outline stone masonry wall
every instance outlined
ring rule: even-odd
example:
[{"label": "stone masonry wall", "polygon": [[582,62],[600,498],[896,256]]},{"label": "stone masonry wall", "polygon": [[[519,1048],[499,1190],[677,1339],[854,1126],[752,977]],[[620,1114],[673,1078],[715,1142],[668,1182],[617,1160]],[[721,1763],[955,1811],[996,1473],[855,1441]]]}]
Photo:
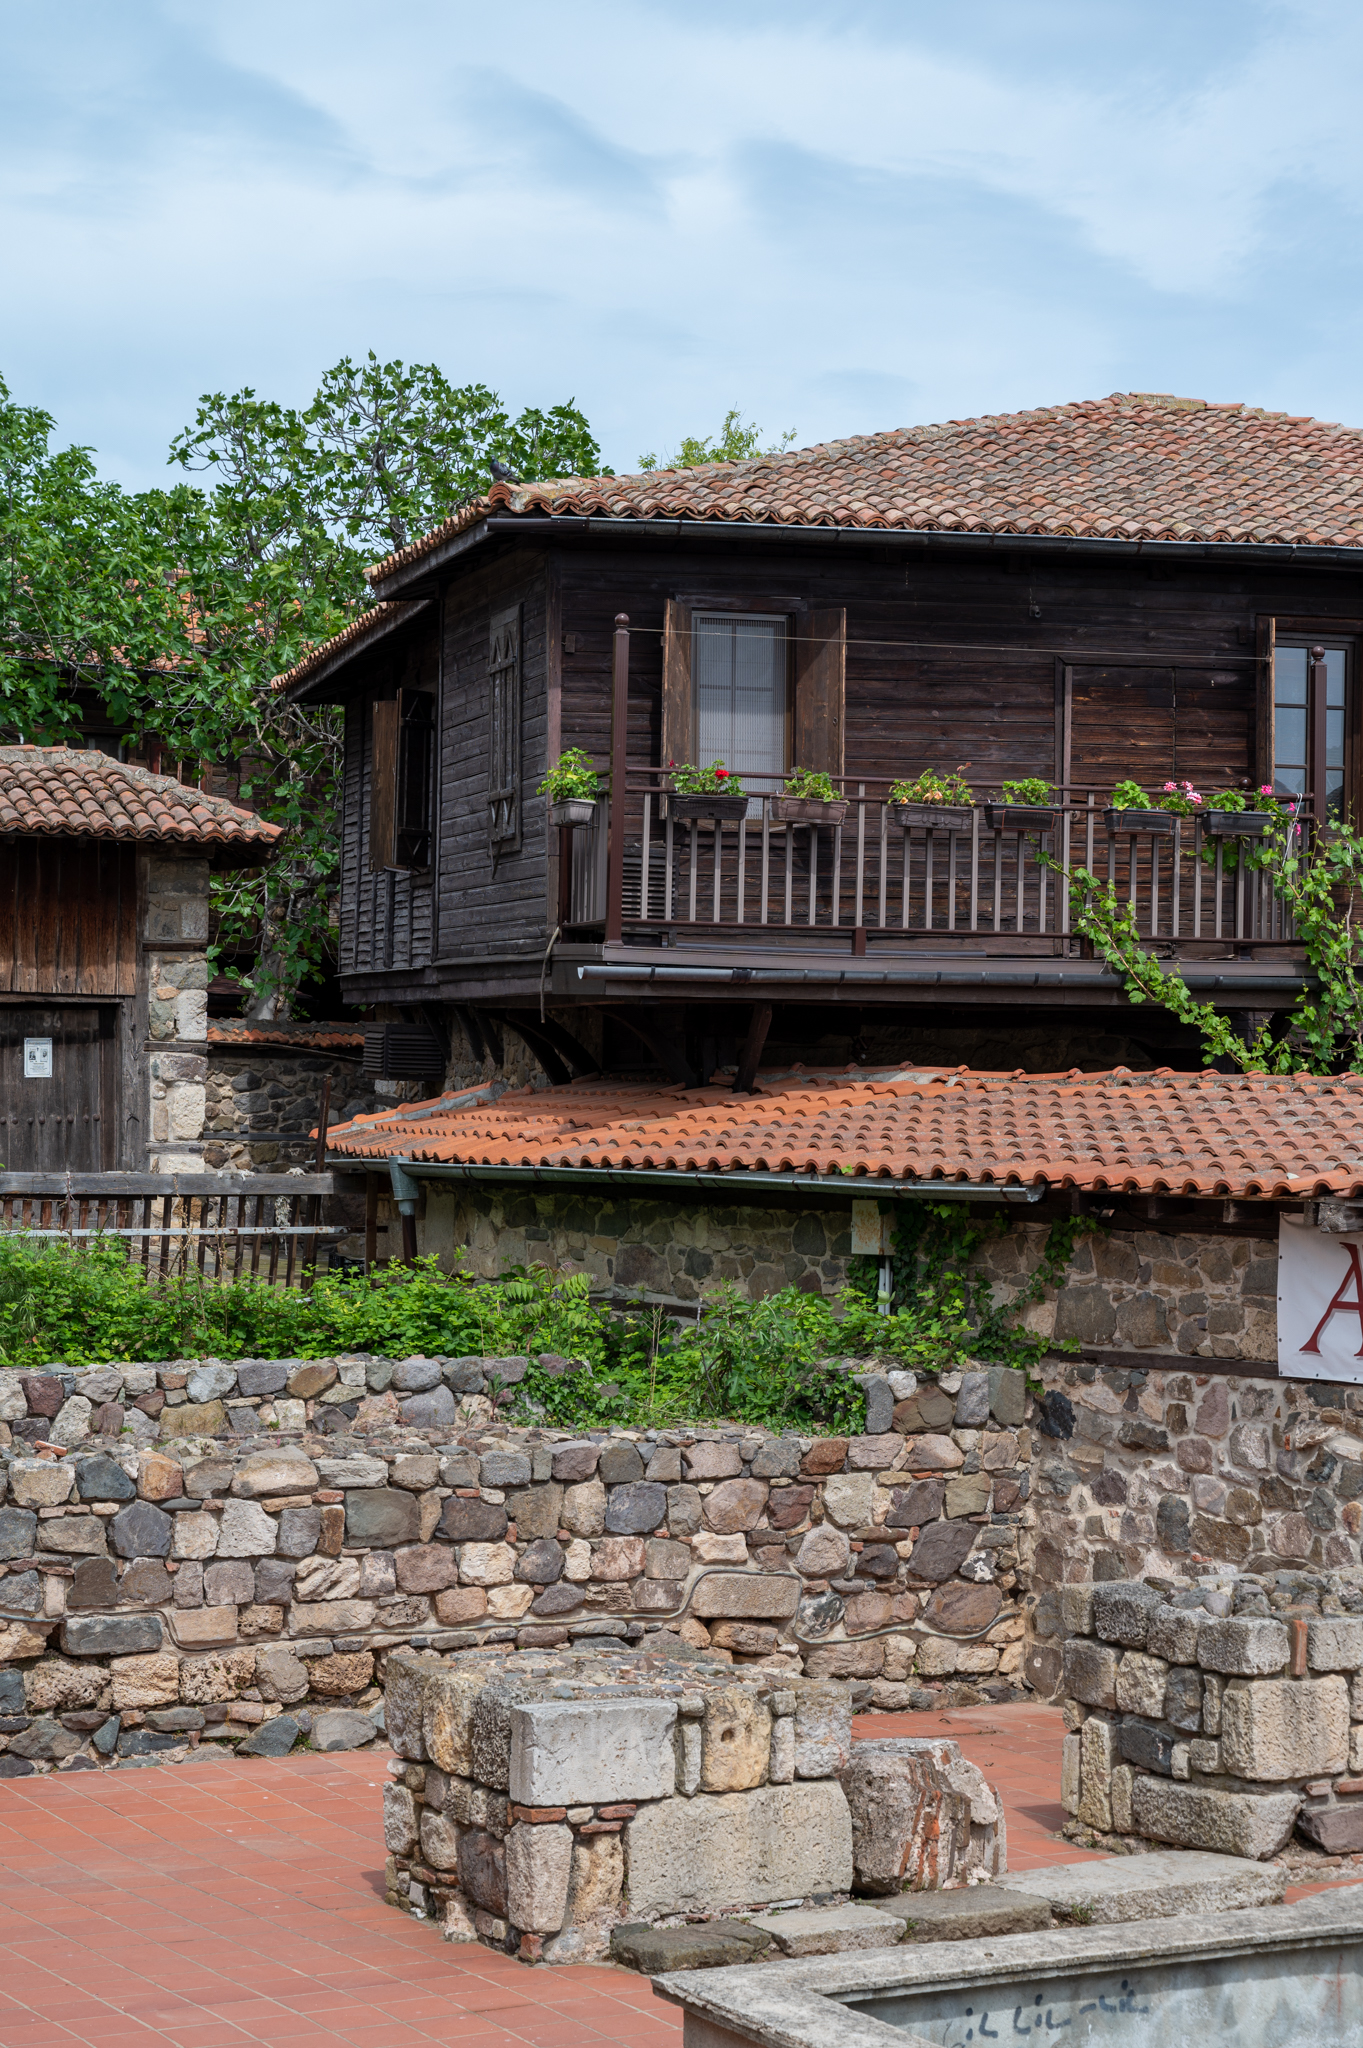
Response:
[{"label": "stone masonry wall", "polygon": [[1033,1467],[1030,1526],[1025,1543],[1029,1623],[1027,1679],[1042,1695],[1055,1696],[1061,1688],[1066,1589],[1086,1583],[1218,1573],[1327,1572],[1358,1566],[1363,1525],[1363,1388],[1160,1369],[1118,1369],[1080,1363],[1049,1365],[1044,1380],[1072,1409],[1072,1435],[1040,1445]]},{"label": "stone masonry wall", "polygon": [[311,1166],[316,1146],[306,1134],[317,1126],[323,1080],[331,1077],[329,1125],[387,1106],[370,1078],[361,1074],[356,1061],[330,1058],[325,1054],[283,1054],[256,1046],[237,1051],[215,1044],[205,1064],[205,1113],[203,1163],[206,1171],[282,1170],[294,1164]]},{"label": "stone masonry wall", "polygon": [[1332,1573],[1229,1574],[1066,1587],[1059,1600],[1069,1634],[1062,1653],[1066,1720],[1063,1801],[1081,1828],[1265,1859],[1280,1852],[1294,1831],[1330,1854],[1363,1850],[1363,1621],[1363,1572],[1356,1566]]},{"label": "stone masonry wall", "polygon": [[662,1628],[730,1663],[778,1658],[792,1672],[854,1681],[857,1698],[891,1709],[1013,1694],[1023,1654],[1017,1563],[1034,1443],[1020,1374],[976,1371],[917,1388],[911,1375],[866,1375],[867,1434],[852,1438],[775,1437],[754,1428],[590,1432],[509,1428],[494,1406],[526,1371],[526,1360],[345,1358],[329,1361],[185,1361],[1,1376],[0,1770],[180,1749],[187,1738],[289,1747],[303,1733],[338,1747],[373,1738],[383,1654],[399,1644],[449,1649],[501,1642],[543,1649],[600,1633],[636,1640]]},{"label": "stone masonry wall", "polygon": [[486,1187],[466,1190],[430,1182],[425,1189],[425,1213],[419,1224],[419,1246],[450,1263],[462,1252],[466,1270],[490,1278],[512,1263],[540,1263],[589,1270],[594,1286],[623,1293],[641,1291],[681,1303],[696,1303],[726,1280],[755,1298],[791,1285],[831,1296],[844,1284],[851,1247],[851,1217],[846,1206],[799,1210],[720,1202],[712,1205],[633,1198],[587,1189],[567,1195]]},{"label": "stone masonry wall", "polygon": [[148,988],[146,1031],[152,1048],[147,1065],[149,1157],[148,1171],[200,1170],[200,1148],[175,1150],[201,1138],[205,1121],[207,1062],[203,1051],[207,1027],[207,965],[209,866],[205,860],[149,858],[145,859],[144,928]]}]

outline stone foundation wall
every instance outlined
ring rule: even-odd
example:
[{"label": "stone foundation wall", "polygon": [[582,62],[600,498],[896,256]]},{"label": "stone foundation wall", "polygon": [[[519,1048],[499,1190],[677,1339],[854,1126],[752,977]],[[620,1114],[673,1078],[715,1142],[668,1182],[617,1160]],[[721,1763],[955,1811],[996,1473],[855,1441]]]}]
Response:
[{"label": "stone foundation wall", "polygon": [[317,1125],[323,1081],[331,1077],[329,1125],[388,1106],[371,1077],[362,1075],[355,1060],[330,1058],[325,1054],[280,1054],[267,1047],[246,1047],[239,1051],[215,1044],[204,1064],[205,1100],[203,1161],[205,1170],[252,1171],[312,1164],[316,1144],[305,1135]]},{"label": "stone foundation wall", "polygon": [[1332,1854],[1363,1850],[1363,1617],[1363,1570],[1341,1572],[1105,1583],[1064,1588],[1059,1603],[1069,1634],[1062,1653],[1065,1708],[1064,1804],[1083,1828],[1262,1859],[1280,1852],[1295,1829],[1308,1841]]},{"label": "stone foundation wall", "polygon": [[[298,1710],[374,1708],[381,1657],[396,1645],[557,1647],[601,1633],[636,1640],[661,1629],[737,1667],[775,1657],[792,1673],[852,1680],[858,1700],[892,1709],[1014,1694],[1023,1656],[1019,1553],[1034,1445],[1021,1376],[980,1371],[917,1387],[911,1375],[865,1375],[868,1433],[851,1438],[776,1437],[754,1428],[590,1432],[512,1428],[494,1418],[527,1360],[344,1358],[326,1361],[182,1361],[0,1376],[0,1604],[7,1768],[181,1746],[184,1734],[245,1742],[267,1720],[285,1749],[299,1734]],[[336,1721],[326,1739],[369,1739],[373,1726]],[[147,1723],[185,1708],[206,1718]]]},{"label": "stone foundation wall", "polygon": [[1044,1696],[1058,1695],[1065,1634],[1061,1589],[1085,1583],[1214,1572],[1328,1571],[1359,1565],[1363,1510],[1363,1388],[1180,1371],[1109,1368],[1080,1363],[1049,1365],[1043,1378],[1072,1407],[1072,1435],[1037,1445],[1023,1567],[1029,1581],[1027,1679]]},{"label": "stone foundation wall", "polygon": [[711,1205],[627,1198],[588,1189],[565,1195],[483,1187],[466,1191],[448,1184],[427,1183],[418,1232],[420,1249],[451,1265],[460,1254],[466,1271],[491,1279],[511,1264],[539,1263],[588,1270],[596,1287],[629,1295],[639,1291],[683,1304],[698,1303],[723,1282],[731,1282],[753,1298],[793,1285],[832,1297],[844,1283],[851,1249],[851,1217],[847,1206],[797,1210],[724,1203]]}]

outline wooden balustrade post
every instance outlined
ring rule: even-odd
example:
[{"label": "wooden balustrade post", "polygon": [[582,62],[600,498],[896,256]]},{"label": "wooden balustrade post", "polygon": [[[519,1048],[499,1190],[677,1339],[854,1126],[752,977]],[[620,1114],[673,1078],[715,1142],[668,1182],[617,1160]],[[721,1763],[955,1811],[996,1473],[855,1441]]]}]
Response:
[{"label": "wooden balustrade post", "polygon": [[613,639],[610,762],[610,794],[607,861],[607,892],[605,937],[607,944],[621,942],[623,926],[623,875],[625,830],[629,639],[629,615],[618,614]]}]

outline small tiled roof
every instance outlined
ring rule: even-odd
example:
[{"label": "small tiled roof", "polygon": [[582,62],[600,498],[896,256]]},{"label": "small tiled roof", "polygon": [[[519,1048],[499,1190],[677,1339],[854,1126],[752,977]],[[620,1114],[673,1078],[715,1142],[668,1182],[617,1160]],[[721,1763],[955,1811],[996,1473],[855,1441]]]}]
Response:
[{"label": "small tiled roof", "polygon": [[283,829],[224,799],[211,796],[171,778],[119,760],[98,751],[21,744],[0,746],[0,836],[75,837],[158,843],[202,850],[210,859],[251,863],[267,860]]},{"label": "small tiled roof", "polygon": [[219,1019],[207,1026],[207,1043],[221,1047],[295,1049],[334,1051],[363,1051],[365,1027],[344,1022],[291,1022],[265,1023],[242,1019]]},{"label": "small tiled roof", "polygon": [[1172,1072],[1030,1075],[943,1069],[874,1073],[852,1069],[762,1077],[757,1096],[739,1097],[721,1083],[695,1089],[596,1079],[544,1090],[479,1090],[355,1118],[328,1133],[332,1153],[359,1160],[559,1168],[833,1177],[868,1183],[935,1180],[1016,1188],[1037,1184],[1102,1192],[1241,1198],[1306,1198],[1363,1193],[1363,1078],[1223,1076]]},{"label": "small tiled roof", "polygon": [[1363,431],[1305,417],[1158,394],[1114,393],[1109,398],[859,436],[753,460],[626,476],[494,485],[430,534],[367,571],[375,584],[418,561],[492,512],[944,531],[1000,535],[1363,547]]}]

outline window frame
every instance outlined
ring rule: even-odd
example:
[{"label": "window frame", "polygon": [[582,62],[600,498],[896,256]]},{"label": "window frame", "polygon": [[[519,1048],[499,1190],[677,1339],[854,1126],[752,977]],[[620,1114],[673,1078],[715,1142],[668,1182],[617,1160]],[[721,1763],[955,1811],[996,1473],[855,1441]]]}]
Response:
[{"label": "window frame", "polygon": [[[1346,653],[1344,724],[1343,817],[1357,826],[1363,815],[1363,687],[1363,619],[1325,619],[1294,615],[1276,615],[1258,620],[1258,641],[1261,661],[1258,784],[1276,787],[1277,747],[1277,656],[1282,647],[1343,646]],[[1306,777],[1314,814],[1316,798],[1314,783],[1313,709],[1308,698],[1308,720]]]},{"label": "window frame", "polygon": [[489,843],[495,856],[520,850],[522,835],[522,790],[523,658],[522,609],[519,603],[493,613],[489,621],[488,664],[488,782],[487,805]]}]

